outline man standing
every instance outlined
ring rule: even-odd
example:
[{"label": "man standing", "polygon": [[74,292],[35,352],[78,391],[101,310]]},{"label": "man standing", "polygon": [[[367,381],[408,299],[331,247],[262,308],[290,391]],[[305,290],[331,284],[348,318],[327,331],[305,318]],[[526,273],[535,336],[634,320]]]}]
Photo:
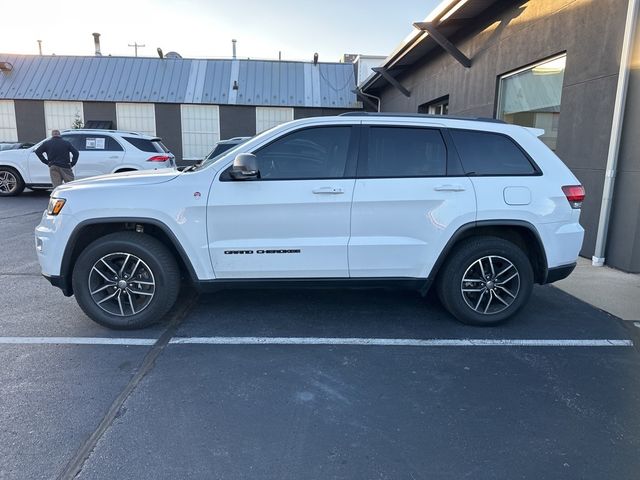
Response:
[{"label": "man standing", "polygon": [[[59,130],[52,130],[52,137],[40,145],[35,151],[36,154],[42,163],[49,166],[51,181],[54,188],[64,183],[70,182],[74,180],[74,175],[72,169],[78,161],[79,153],[77,149],[67,141],[61,138]],[[70,161],[70,154],[73,156]]]}]

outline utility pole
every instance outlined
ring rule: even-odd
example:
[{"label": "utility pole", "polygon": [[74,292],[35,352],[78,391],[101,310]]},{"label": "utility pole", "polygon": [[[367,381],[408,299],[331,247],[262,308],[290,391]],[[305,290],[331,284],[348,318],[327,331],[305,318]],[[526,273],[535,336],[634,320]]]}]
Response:
[{"label": "utility pole", "polygon": [[139,44],[136,42],[133,43],[135,44],[128,44],[129,47],[134,47],[135,55],[136,58],[138,55],[138,48],[142,48],[147,46],[143,44]]},{"label": "utility pole", "polygon": [[39,51],[39,55],[42,56],[42,40],[37,40]]}]

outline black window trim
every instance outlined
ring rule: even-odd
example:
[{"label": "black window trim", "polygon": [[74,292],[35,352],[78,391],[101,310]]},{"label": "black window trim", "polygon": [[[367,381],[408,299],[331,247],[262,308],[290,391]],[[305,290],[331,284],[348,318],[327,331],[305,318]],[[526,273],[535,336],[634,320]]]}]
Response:
[{"label": "black window trim", "polygon": [[[357,179],[361,180],[368,179],[391,179],[414,178],[445,178],[449,176],[449,170],[455,168],[455,163],[459,162],[451,148],[450,142],[447,140],[446,129],[440,126],[403,125],[403,124],[382,124],[368,124],[362,125],[362,130],[358,160],[357,175]],[[435,130],[439,132],[442,138],[446,154],[445,175],[413,175],[391,176],[364,176],[363,174],[367,166],[368,158],[368,141],[370,128],[385,128],[422,129]]]},{"label": "black window trim", "polygon": [[273,139],[269,142],[250,152],[242,152],[255,154],[274,143],[290,135],[311,129],[341,127],[350,129],[350,135],[346,161],[343,176],[333,177],[317,177],[311,178],[305,177],[299,178],[271,179],[259,178],[248,180],[237,180],[232,178],[229,173],[233,165],[232,163],[222,170],[217,181],[224,182],[244,182],[248,181],[257,182],[265,181],[268,182],[291,181],[300,181],[337,180],[356,179],[356,169],[358,150],[358,145],[361,134],[362,127],[358,124],[326,124],[324,125],[317,125],[307,126],[288,132]]},{"label": "black window trim", "polygon": [[[453,175],[451,176],[464,177],[475,177],[479,178],[486,177],[528,177],[543,176],[543,172],[537,164],[524,148],[511,136],[504,133],[485,130],[479,130],[464,128],[447,128],[447,130],[451,140],[451,146],[455,151],[460,163],[461,171],[461,175]],[[467,173],[465,172],[461,157],[458,153],[453,136],[448,132],[452,130],[489,134],[501,136],[509,140],[523,155],[529,162],[535,172],[530,173],[512,174],[485,174]]]}]

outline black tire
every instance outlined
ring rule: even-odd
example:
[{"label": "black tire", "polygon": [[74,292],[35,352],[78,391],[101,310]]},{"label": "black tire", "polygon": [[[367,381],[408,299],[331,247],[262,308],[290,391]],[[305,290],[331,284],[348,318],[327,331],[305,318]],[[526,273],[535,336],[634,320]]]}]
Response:
[{"label": "black tire", "polygon": [[533,268],[527,255],[516,245],[504,239],[486,236],[469,238],[460,243],[442,268],[438,277],[437,287],[438,295],[444,307],[460,321],[467,324],[483,326],[494,325],[504,321],[513,315],[527,303],[532,291],[534,280]]},{"label": "black tire", "polygon": [[11,167],[5,166],[0,166],[0,197],[9,196],[15,196],[21,194],[25,187],[24,180],[17,170]]},{"label": "black tire", "polygon": [[[180,273],[176,260],[170,251],[158,240],[145,234],[130,232],[115,232],[94,241],[83,250],[75,264],[72,276],[72,286],[78,303],[87,316],[99,324],[114,329],[136,329],[146,327],[161,320],[175,304],[180,289]],[[113,291],[117,297],[105,300]],[[103,264],[101,259],[105,259],[107,263]],[[117,269],[125,264],[122,270]],[[100,288],[104,291],[96,293]],[[95,266],[99,267],[97,272]]]}]

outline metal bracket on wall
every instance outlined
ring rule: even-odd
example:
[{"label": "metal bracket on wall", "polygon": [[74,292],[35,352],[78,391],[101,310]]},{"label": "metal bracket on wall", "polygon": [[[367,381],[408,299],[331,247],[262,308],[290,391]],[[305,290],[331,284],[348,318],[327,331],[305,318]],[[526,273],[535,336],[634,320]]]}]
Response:
[{"label": "metal bracket on wall", "polygon": [[438,30],[432,22],[417,22],[412,25],[419,30],[427,32],[433,39],[440,46],[452,56],[461,64],[466,68],[471,68],[471,60],[465,55],[451,42]]},{"label": "metal bracket on wall", "polygon": [[411,93],[382,67],[372,67],[372,71],[381,75],[390,84],[401,92],[404,96],[409,97],[411,96]]},{"label": "metal bracket on wall", "polygon": [[374,103],[366,96],[361,93],[358,89],[354,89],[350,91],[353,93],[358,97],[356,98],[360,99],[364,104],[368,105],[371,109],[378,110],[378,106]]}]

